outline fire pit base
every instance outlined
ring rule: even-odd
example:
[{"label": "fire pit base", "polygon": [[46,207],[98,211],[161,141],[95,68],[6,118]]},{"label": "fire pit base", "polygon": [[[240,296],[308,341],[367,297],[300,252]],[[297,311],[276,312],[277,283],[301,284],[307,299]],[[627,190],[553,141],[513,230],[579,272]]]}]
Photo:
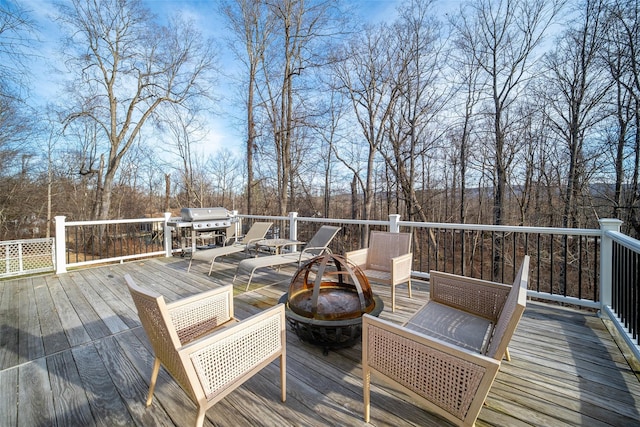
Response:
[{"label": "fire pit base", "polygon": [[[362,325],[362,318],[339,319],[327,320],[314,319],[298,315],[289,308],[288,301],[288,293],[286,293],[280,298],[279,302],[285,304],[285,315],[290,326],[293,331],[301,340],[323,348],[323,354],[327,355],[330,349],[346,348],[354,345],[359,339],[361,335]],[[383,302],[378,296],[374,295],[375,307],[369,314],[377,317],[382,311],[384,306]]]}]

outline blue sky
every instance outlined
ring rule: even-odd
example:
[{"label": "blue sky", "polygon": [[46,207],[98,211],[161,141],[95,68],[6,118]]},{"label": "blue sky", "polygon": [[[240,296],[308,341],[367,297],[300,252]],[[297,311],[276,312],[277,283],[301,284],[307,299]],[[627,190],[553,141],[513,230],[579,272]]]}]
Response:
[{"label": "blue sky", "polygon": [[[60,96],[61,73],[51,71],[55,66],[62,72],[62,68],[56,62],[60,54],[60,37],[57,24],[50,18],[56,14],[55,4],[53,0],[22,0],[21,3],[30,10],[41,31],[42,44],[39,49],[39,54],[32,64],[33,77],[31,89],[33,102],[43,106]],[[221,147],[229,148],[238,153],[243,153],[243,129],[238,124],[239,112],[224,105],[225,100],[230,98],[228,94],[235,90],[223,75],[220,79],[217,95],[222,98],[217,114],[209,118],[209,131],[206,139],[199,145],[205,154],[215,152]],[[142,0],[161,19],[179,11],[187,17],[192,18],[204,36],[220,40],[220,47],[226,49],[224,42],[225,25],[217,11],[217,2],[213,0]],[[396,7],[402,1],[390,0],[346,0],[347,4],[352,5],[358,14],[362,14],[362,19],[371,22],[392,21],[396,14]],[[460,0],[448,1],[443,0],[439,2],[443,7],[449,8],[460,3]],[[223,64],[231,61],[229,54],[223,51],[221,57]]]}]

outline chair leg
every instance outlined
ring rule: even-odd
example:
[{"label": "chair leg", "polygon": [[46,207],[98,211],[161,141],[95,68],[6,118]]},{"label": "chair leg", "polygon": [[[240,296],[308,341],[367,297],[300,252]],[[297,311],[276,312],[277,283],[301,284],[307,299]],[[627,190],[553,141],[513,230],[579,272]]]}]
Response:
[{"label": "chair leg", "polygon": [[363,368],[363,388],[364,410],[364,421],[369,424],[370,418],[370,373],[368,368]]},{"label": "chair leg", "polygon": [[187,272],[190,272],[190,268],[192,264],[193,258],[190,258],[190,260],[188,266]]},{"label": "chair leg", "polygon": [[249,290],[249,288],[253,275],[255,271],[255,269],[253,269],[250,274],[249,277],[245,290],[245,292]]},{"label": "chair leg", "polygon": [[156,357],[154,361],[150,383],[148,397],[146,403],[147,407],[151,405],[154,391],[159,371],[160,365],[161,364],[160,359]]},{"label": "chair leg", "polygon": [[210,267],[208,274],[208,276],[211,276],[212,271],[215,260],[215,258],[213,258],[211,262]]},{"label": "chair leg", "polygon": [[392,312],[395,312],[395,302],[396,298],[395,293],[395,285],[392,285]]},{"label": "chair leg", "polygon": [[196,417],[195,427],[202,427],[203,425],[204,420],[206,412],[206,408],[202,407],[199,407],[198,410],[197,419]]},{"label": "chair leg", "polygon": [[412,298],[411,281],[409,278],[408,283],[408,294],[409,298]]},{"label": "chair leg", "polygon": [[281,398],[282,402],[286,402],[286,357],[284,353],[280,355],[280,371],[281,379],[280,377],[281,385]]},{"label": "chair leg", "polygon": [[510,352],[509,354],[509,350],[510,349],[506,348],[505,353],[505,359],[509,362],[511,361]]}]

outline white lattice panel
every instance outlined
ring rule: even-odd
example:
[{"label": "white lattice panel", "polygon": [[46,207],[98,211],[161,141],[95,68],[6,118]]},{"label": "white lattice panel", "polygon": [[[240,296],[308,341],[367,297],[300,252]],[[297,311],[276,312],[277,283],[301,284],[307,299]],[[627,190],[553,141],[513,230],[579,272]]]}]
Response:
[{"label": "white lattice panel", "polygon": [[4,277],[25,274],[41,272],[54,270],[54,238],[45,239],[14,240],[0,242],[0,277]]}]

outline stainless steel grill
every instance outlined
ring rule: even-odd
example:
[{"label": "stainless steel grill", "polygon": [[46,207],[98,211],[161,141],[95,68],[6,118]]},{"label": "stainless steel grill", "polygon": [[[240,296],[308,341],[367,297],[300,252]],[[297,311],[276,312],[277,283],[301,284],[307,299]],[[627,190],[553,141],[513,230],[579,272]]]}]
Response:
[{"label": "stainless steel grill", "polygon": [[214,207],[210,208],[181,208],[181,217],[171,219],[169,225],[179,228],[191,228],[196,231],[207,231],[227,228],[234,222],[232,216],[231,212],[222,207]]},{"label": "stainless steel grill", "polygon": [[[223,207],[213,207],[209,208],[182,208],[180,217],[171,218],[167,224],[179,230],[191,231],[190,236],[181,231],[176,236],[180,238],[180,246],[182,249],[182,254],[195,251],[196,249],[196,241],[205,237],[211,238],[219,235],[218,233],[212,236],[209,232],[226,229],[237,222],[237,218],[229,211]],[[190,248],[186,247],[190,239]]]},{"label": "stainless steel grill", "polygon": [[182,223],[186,223],[195,230],[202,231],[212,230],[225,228],[231,226],[231,213],[223,207],[214,207],[210,208],[181,208],[181,215]]}]

